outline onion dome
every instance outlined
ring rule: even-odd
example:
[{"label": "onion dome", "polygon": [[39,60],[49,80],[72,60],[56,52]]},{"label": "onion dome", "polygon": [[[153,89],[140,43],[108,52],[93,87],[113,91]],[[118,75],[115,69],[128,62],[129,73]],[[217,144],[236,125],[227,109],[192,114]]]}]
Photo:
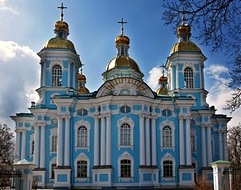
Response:
[{"label": "onion dome", "polygon": [[177,29],[177,35],[179,42],[175,44],[171,50],[170,54],[180,51],[184,51],[199,52],[201,53],[201,49],[194,43],[190,41],[191,33],[191,27],[187,24],[185,23],[185,19],[183,14],[182,23]]},{"label": "onion dome", "polygon": [[163,75],[159,78],[158,83],[160,86],[159,90],[158,88],[157,91],[157,95],[167,95],[168,93],[167,84],[168,84],[167,80],[168,82],[168,78],[164,76],[164,69],[163,71]]},{"label": "onion dome", "polygon": [[89,91],[85,86],[86,82],[86,78],[85,75],[82,74],[82,69],[81,67],[81,71],[78,75],[78,85],[79,83],[78,92],[79,95],[85,94],[88,94],[89,92]]},{"label": "onion dome", "polygon": [[114,68],[125,69],[129,69],[127,68],[133,69],[137,72],[141,72],[137,63],[132,58],[125,56],[119,56],[115,58],[110,61],[106,68],[106,71],[108,71]]},{"label": "onion dome", "polygon": [[74,45],[71,41],[67,39],[67,37],[69,34],[69,28],[68,24],[64,21],[63,20],[63,9],[67,8],[63,6],[63,3],[62,6],[57,8],[61,8],[61,17],[60,21],[56,21],[54,25],[54,33],[57,35],[53,38],[52,38],[45,43],[43,48],[46,49],[66,49],[71,51],[75,53],[76,53],[76,51]]},{"label": "onion dome", "polygon": [[130,39],[126,36],[124,34],[120,34],[122,35],[116,37],[115,41],[116,45],[120,44],[124,44],[129,45],[130,43]]},{"label": "onion dome", "polygon": [[115,38],[115,43],[117,51],[117,56],[111,60],[108,64],[106,68],[106,72],[103,75],[105,79],[112,79],[118,77],[128,76],[129,77],[133,77],[139,80],[142,80],[143,75],[138,65],[135,60],[129,57],[129,53],[128,53],[130,42],[130,41],[129,37],[125,36],[123,30],[124,32],[123,24],[125,23],[122,17],[122,21],[117,23],[122,23],[121,34]]}]

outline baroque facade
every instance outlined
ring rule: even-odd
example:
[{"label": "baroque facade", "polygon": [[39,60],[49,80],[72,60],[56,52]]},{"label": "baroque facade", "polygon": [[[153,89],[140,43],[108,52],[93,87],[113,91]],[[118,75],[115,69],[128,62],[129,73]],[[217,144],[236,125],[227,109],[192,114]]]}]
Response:
[{"label": "baroque facade", "polygon": [[56,22],[54,31],[56,36],[50,39],[39,52],[41,71],[40,87],[36,90],[40,97],[37,103],[33,103],[29,109],[31,113],[18,113],[11,118],[16,122],[16,154],[19,160],[25,159],[36,165],[33,174],[38,180],[38,187],[69,188],[92,187],[141,187],[145,186],[156,187],[193,186],[197,175],[205,174],[208,178],[212,179],[212,171],[210,163],[217,160],[227,160],[227,146],[226,141],[227,123],[231,118],[221,114],[215,114],[215,108],[209,106],[206,102],[207,91],[204,86],[204,63],[206,59],[201,50],[196,44],[190,41],[191,29],[184,21],[177,29],[178,42],[174,45],[167,59],[165,66],[168,76],[161,75],[158,81],[160,87],[155,93],[143,80],[143,74],[138,65],[129,55],[130,39],[123,33],[123,19],[121,34],[115,40],[117,55],[108,63],[103,75],[103,84],[95,92],[90,92],[85,85],[87,79],[82,72],[82,64],[73,44],[67,37],[69,33],[69,26],[63,19],[63,13],[60,20]]}]

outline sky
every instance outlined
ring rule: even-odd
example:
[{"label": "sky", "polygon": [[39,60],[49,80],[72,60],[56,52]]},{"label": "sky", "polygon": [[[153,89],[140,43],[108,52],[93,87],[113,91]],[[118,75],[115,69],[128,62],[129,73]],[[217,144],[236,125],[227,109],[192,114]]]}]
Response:
[{"label": "sky", "polygon": [[[121,25],[117,23],[123,18],[127,23],[124,27],[124,34],[130,38],[130,45],[129,54],[138,64],[141,70],[144,74],[144,80],[155,92],[158,87],[158,79],[161,75],[161,70],[160,65],[164,65],[173,45],[177,42],[177,38],[171,26],[165,26],[162,16],[164,10],[162,4],[164,0],[70,0],[33,0],[35,1],[23,0],[19,1],[13,0],[0,0],[0,79],[1,83],[0,88],[0,122],[5,123],[13,129],[16,124],[11,120],[10,116],[22,112],[28,112],[32,101],[38,101],[38,96],[35,90],[39,87],[40,71],[39,57],[36,55],[43,47],[44,43],[54,36],[54,23],[60,19],[60,10],[56,8],[63,3],[68,8],[64,10],[64,19],[69,25],[70,32],[68,39],[73,42],[83,64],[83,72],[87,79],[86,87],[91,91],[96,91],[103,83],[102,74],[110,60],[116,56],[116,50],[114,41],[116,36],[120,35],[121,31]],[[209,47],[202,46],[197,42],[191,39],[201,48],[204,55],[208,58],[205,64],[205,87],[208,92],[207,102],[210,106],[215,105],[218,114],[225,114],[234,118],[227,125],[232,126],[238,125],[241,121],[241,109],[231,114],[223,108],[232,91],[225,86],[229,79],[227,75],[230,65],[226,64],[228,58],[221,52],[212,53]],[[195,27],[192,26],[192,34],[196,34]]]}]

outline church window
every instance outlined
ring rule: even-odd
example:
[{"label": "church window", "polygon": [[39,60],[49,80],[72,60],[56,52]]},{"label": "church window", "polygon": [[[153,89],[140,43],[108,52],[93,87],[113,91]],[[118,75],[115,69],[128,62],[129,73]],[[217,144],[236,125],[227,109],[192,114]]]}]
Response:
[{"label": "church window", "polygon": [[134,134],[133,135],[134,126],[134,122],[131,118],[123,117],[117,121],[118,133],[118,148],[132,148],[133,150],[133,142],[134,142],[133,138]]},{"label": "church window", "polygon": [[163,177],[173,177],[173,162],[170,160],[167,160],[163,161]]},{"label": "church window", "polygon": [[88,113],[89,112],[85,109],[79,109],[77,112],[78,115],[82,116],[86,116]]},{"label": "church window", "polygon": [[164,109],[162,112],[162,115],[166,117],[171,116],[172,112],[168,109]]},{"label": "church window", "polygon": [[49,138],[50,144],[50,151],[52,152],[56,152],[57,150],[57,127],[52,127],[54,128],[50,129],[50,134]]},{"label": "church window", "polygon": [[62,86],[62,71],[61,66],[57,65],[55,65],[52,70],[52,86]]},{"label": "church window", "polygon": [[120,164],[121,164],[120,168],[121,166],[121,173],[120,171],[121,175],[120,177],[131,177],[131,160],[127,159],[122,159],[124,160],[121,160]]},{"label": "church window", "polygon": [[34,153],[34,141],[32,139],[31,144],[31,155],[35,154]]},{"label": "church window", "polygon": [[189,67],[185,69],[184,72],[184,87],[187,88],[193,88],[193,70]]},{"label": "church window", "polygon": [[79,160],[81,161],[77,161],[77,178],[86,178],[87,176],[87,161],[83,160]]},{"label": "church window", "polygon": [[51,149],[52,147],[51,151],[53,152],[56,152],[57,150],[57,135],[53,135],[55,136],[52,136],[52,144]]},{"label": "church window", "polygon": [[87,128],[85,126],[81,126],[78,128],[77,135],[77,147],[87,147],[87,139],[88,141],[87,136],[88,138],[87,132]]},{"label": "church window", "polygon": [[124,123],[121,127],[121,132],[120,136],[121,138],[120,145],[124,145],[122,146],[128,145],[126,146],[131,145],[131,130],[130,126],[126,123]]},{"label": "church window", "polygon": [[120,109],[121,112],[124,113],[129,113],[131,110],[129,106],[121,106]]},{"label": "church window", "polygon": [[163,147],[172,147],[172,130],[169,126],[165,126],[164,128],[163,126],[162,135],[162,140],[163,144],[162,142]]},{"label": "church window", "polygon": [[51,179],[54,179],[55,177],[54,169],[58,166],[56,165],[58,164],[54,163],[52,164],[51,165]]}]

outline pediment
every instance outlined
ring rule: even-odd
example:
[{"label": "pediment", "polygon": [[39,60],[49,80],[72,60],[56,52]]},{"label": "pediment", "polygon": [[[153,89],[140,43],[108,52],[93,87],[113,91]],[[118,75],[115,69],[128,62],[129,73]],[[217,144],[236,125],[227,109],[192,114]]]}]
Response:
[{"label": "pediment", "polygon": [[120,78],[114,78],[116,79],[106,81],[99,89],[96,97],[100,97],[109,95],[122,96],[145,96],[149,97],[154,98],[154,96],[153,92],[150,88],[145,82],[137,80],[133,78],[126,77],[122,77]]}]

